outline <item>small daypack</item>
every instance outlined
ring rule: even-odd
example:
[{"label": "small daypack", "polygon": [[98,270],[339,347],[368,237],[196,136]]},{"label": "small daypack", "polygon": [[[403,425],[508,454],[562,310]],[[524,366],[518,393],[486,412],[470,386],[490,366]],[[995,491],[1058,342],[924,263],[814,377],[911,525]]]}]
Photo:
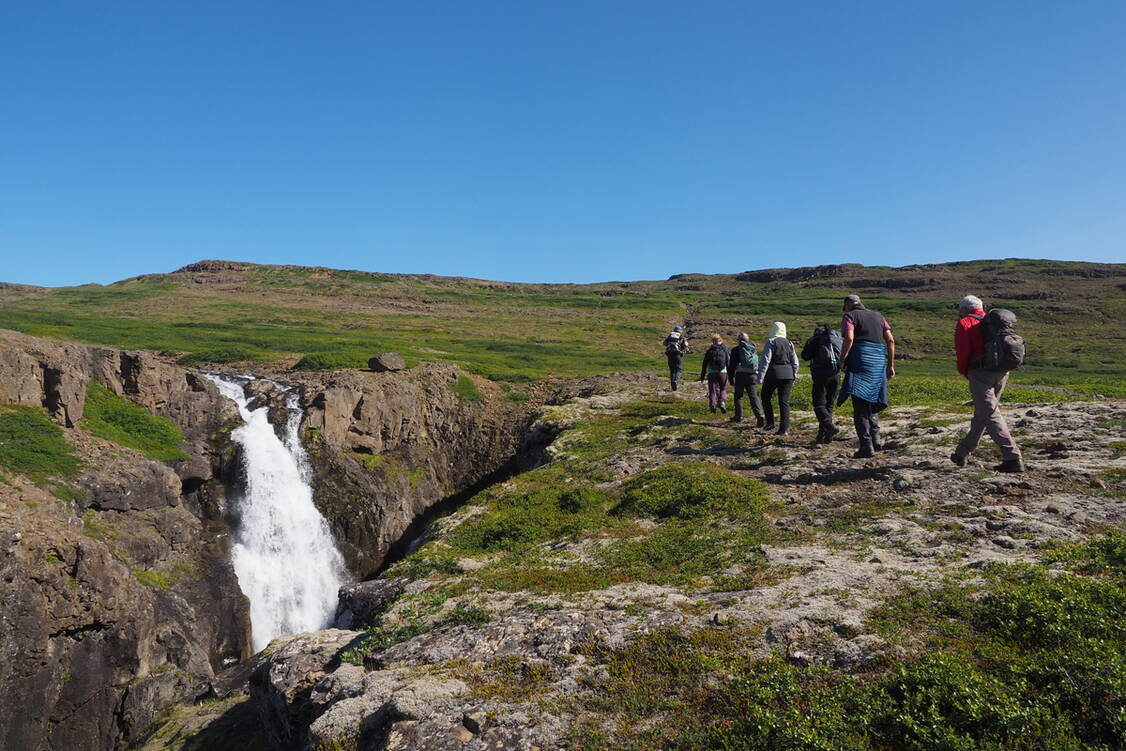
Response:
[{"label": "small daypack", "polygon": [[730,352],[724,344],[714,344],[705,352],[705,362],[709,370],[721,371],[726,369],[730,355]]},{"label": "small daypack", "polygon": [[666,348],[666,354],[683,354],[683,349],[682,348],[684,339],[682,335],[677,332],[673,332],[668,335],[665,340]]},{"label": "small daypack", "polygon": [[751,342],[740,342],[738,347],[743,353],[743,357],[736,369],[736,373],[757,373],[759,365],[759,357],[755,343]]},{"label": "small daypack", "polygon": [[1022,367],[1025,357],[1025,340],[1013,330],[1017,320],[1016,315],[1007,309],[993,308],[984,316],[973,315],[983,326],[984,353],[971,367],[994,371],[1006,372]]},{"label": "small daypack", "polygon": [[811,365],[821,370],[822,368],[831,370],[835,372],[839,369],[843,341],[839,332],[833,329],[825,328],[819,335],[811,361]]}]

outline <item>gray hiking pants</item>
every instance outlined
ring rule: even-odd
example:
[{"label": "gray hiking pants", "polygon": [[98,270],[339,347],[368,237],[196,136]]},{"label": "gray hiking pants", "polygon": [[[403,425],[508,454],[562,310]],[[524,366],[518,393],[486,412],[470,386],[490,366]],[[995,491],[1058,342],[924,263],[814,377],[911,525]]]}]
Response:
[{"label": "gray hiking pants", "polygon": [[987,433],[1001,450],[1003,460],[1019,460],[1021,456],[1019,448],[1011,436],[1006,421],[999,408],[999,401],[1008,379],[1008,373],[972,368],[969,372],[969,389],[974,403],[974,413],[969,432],[960,442],[955,450],[956,454],[963,457],[969,456],[978,445],[983,433]]}]

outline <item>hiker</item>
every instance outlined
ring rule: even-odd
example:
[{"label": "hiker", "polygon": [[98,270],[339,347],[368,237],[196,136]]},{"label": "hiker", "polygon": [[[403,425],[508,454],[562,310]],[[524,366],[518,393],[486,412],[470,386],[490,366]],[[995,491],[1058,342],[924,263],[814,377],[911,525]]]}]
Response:
[{"label": "hiker", "polygon": [[787,338],[786,323],[778,321],[773,323],[760,360],[759,379],[762,385],[761,396],[765,417],[764,431],[774,430],[775,426],[772,399],[774,392],[778,392],[780,419],[776,431],[776,435],[787,435],[789,430],[790,409],[789,398],[799,367],[797,355],[794,345]]},{"label": "hiker", "polygon": [[681,377],[683,356],[690,351],[681,326],[677,325],[664,339],[665,350],[668,362],[671,390],[676,391]]},{"label": "hiker", "polygon": [[845,296],[843,307],[844,313],[841,324],[841,331],[843,342],[841,355],[842,369],[845,375],[837,401],[838,406],[851,396],[853,404],[853,419],[858,441],[858,450],[852,458],[871,458],[882,446],[878,413],[888,406],[887,380],[895,377],[894,359],[895,341],[888,321],[877,311],[867,309],[856,294]]},{"label": "hiker", "polygon": [[746,331],[739,334],[739,343],[731,352],[728,369],[729,381],[734,381],[734,411],[733,422],[742,422],[742,404],[744,392],[748,397],[756,419],[756,427],[764,427],[764,419],[757,387],[759,359],[756,345],[750,341]]},{"label": "hiker", "polygon": [[715,413],[717,409],[721,412],[726,413],[725,402],[726,398],[727,376],[730,353],[719,334],[713,334],[711,338],[712,344],[704,355],[700,378],[702,382],[706,377],[708,382],[709,406],[711,412]]},{"label": "hiker", "polygon": [[829,443],[841,430],[834,425],[833,418],[834,403],[839,386],[839,376],[843,341],[839,332],[831,328],[828,324],[822,323],[814,331],[803,347],[801,358],[810,362],[810,369],[812,380],[811,396],[815,415],[819,424],[816,443]]},{"label": "hiker", "polygon": [[[967,379],[974,406],[974,413],[969,431],[956,447],[949,459],[959,467],[965,466],[968,457],[974,450],[986,431],[1002,453],[1002,462],[994,467],[996,471],[1017,473],[1024,471],[1021,452],[1011,435],[1005,419],[999,408],[999,402],[1008,378],[1008,371],[987,368],[985,363],[987,324],[982,302],[977,296],[967,295],[958,304],[960,318],[955,327],[955,345],[957,370]],[[1006,313],[1012,319],[1008,327],[1015,323],[1015,317],[1006,310],[991,310],[989,316],[1004,318]]]}]

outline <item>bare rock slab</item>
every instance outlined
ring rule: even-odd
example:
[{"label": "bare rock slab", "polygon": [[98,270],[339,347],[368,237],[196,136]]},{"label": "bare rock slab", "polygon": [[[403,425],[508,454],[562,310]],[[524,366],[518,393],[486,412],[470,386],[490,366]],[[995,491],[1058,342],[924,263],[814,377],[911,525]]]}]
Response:
[{"label": "bare rock slab", "polygon": [[371,370],[377,372],[391,372],[404,370],[407,366],[402,356],[397,353],[391,352],[387,352],[376,356],[369,359],[368,364]]}]

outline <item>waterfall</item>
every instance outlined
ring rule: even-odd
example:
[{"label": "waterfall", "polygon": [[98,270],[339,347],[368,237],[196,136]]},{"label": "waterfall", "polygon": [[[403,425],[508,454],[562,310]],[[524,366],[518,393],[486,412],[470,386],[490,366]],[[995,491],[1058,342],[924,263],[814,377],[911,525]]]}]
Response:
[{"label": "waterfall", "polygon": [[222,394],[236,402],[245,424],[232,432],[231,437],[242,449],[246,483],[243,496],[232,500],[238,517],[231,560],[241,588],[250,601],[253,650],[260,651],[277,635],[323,629],[330,624],[336,607],[338,592],[346,574],[342,557],[333,540],[328,524],[313,503],[308,460],[298,436],[301,414],[295,392],[287,395],[289,415],[285,428],[285,441],[280,440],[268,419],[268,407],[250,410],[242,383],[226,377],[209,375]]}]

